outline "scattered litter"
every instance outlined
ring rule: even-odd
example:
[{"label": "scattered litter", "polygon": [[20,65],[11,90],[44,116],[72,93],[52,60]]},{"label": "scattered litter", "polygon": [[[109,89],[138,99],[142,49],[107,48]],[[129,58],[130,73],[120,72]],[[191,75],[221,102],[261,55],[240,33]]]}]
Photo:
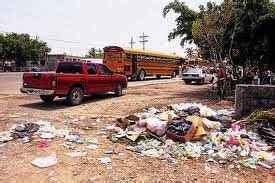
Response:
[{"label": "scattered litter", "polygon": [[102,164],[106,164],[111,163],[112,160],[108,157],[103,157],[101,158],[97,158],[97,160],[99,160]]},{"label": "scattered litter", "polygon": [[44,157],[37,158],[32,161],[31,163],[36,166],[42,168],[50,167],[56,164],[57,164],[57,159],[56,154],[52,154],[52,155]]},{"label": "scattered litter", "polygon": [[98,149],[98,146],[94,144],[91,144],[86,147],[89,149],[94,150]]},{"label": "scattered litter", "polygon": [[87,152],[85,151],[77,150],[75,151],[71,151],[73,152],[66,153],[66,155],[73,158],[78,157],[82,157],[87,155]]},{"label": "scattered litter", "polygon": [[14,139],[12,136],[13,135],[9,132],[0,132],[0,143],[4,143],[10,141]]},{"label": "scattered litter", "polygon": [[49,146],[49,142],[46,140],[40,140],[36,143],[36,147],[41,148],[45,148]]},{"label": "scattered litter", "polygon": [[98,144],[98,140],[94,138],[87,138],[84,140],[86,143],[97,144]]},{"label": "scattered litter", "polygon": [[253,169],[256,169],[256,165],[257,161],[256,159],[246,159],[248,160],[243,160],[239,161],[239,164],[242,166]]},{"label": "scattered litter", "polygon": [[13,133],[12,131],[12,136],[17,139],[21,138],[28,137],[30,138],[33,134],[39,130],[40,126],[38,124],[32,123],[27,123],[25,124],[20,124],[15,127]]},{"label": "scattered litter", "polygon": [[[274,148],[273,137],[269,134],[274,128],[273,124],[265,123],[259,129],[259,124],[254,124],[250,127],[249,122],[241,125],[240,120],[236,122],[232,120],[233,111],[221,110],[217,111],[200,104],[192,103],[185,104],[174,104],[161,109],[152,108],[144,109],[145,112],[139,113],[129,117],[122,117],[119,123],[116,121],[116,127],[112,125],[106,128],[110,129],[109,139],[114,143],[126,142],[120,139],[129,139],[126,149],[133,152],[140,153],[141,155],[165,160],[172,164],[176,164],[179,159],[188,158],[201,158],[203,155],[208,163],[214,162],[223,165],[228,165],[228,169],[244,167],[255,169],[257,164],[270,170],[275,163],[275,158],[274,153],[270,152]],[[218,173],[218,171],[211,168],[206,165],[205,169],[213,173]],[[260,132],[265,140],[261,140]]]}]

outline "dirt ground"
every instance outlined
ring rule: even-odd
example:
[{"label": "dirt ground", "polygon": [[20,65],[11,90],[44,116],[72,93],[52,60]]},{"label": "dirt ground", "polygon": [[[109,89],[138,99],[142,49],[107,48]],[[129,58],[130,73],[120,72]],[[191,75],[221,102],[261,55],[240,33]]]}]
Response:
[{"label": "dirt ground", "polygon": [[[86,148],[87,144],[75,144],[76,148],[85,150],[89,153],[83,157],[72,158],[65,155],[69,150],[59,146],[66,140],[55,138],[49,142],[49,147],[41,149],[36,146],[34,141],[25,144],[20,141],[15,140],[7,143],[0,147],[0,182],[107,182],[150,182],[154,181],[169,182],[181,182],[185,181],[200,182],[245,182],[249,181],[274,182],[275,178],[275,171],[259,168],[255,170],[243,168],[239,169],[229,169],[228,165],[212,164],[206,163],[204,159],[196,160],[179,160],[177,164],[173,165],[163,160],[141,156],[140,154],[126,150],[126,143],[113,143],[108,140],[102,130],[107,126],[113,123],[114,119],[117,117],[142,111],[144,108],[153,106],[158,107],[163,107],[169,104],[187,102],[197,102],[206,105],[215,109],[227,109],[233,107],[233,101],[218,101],[209,91],[209,85],[185,85],[182,83],[170,83],[147,86],[131,87],[127,89],[122,97],[114,98],[112,94],[99,95],[87,97],[82,105],[73,107],[67,106],[63,99],[56,100],[52,105],[48,105],[41,102],[39,98],[33,96],[17,95],[0,95],[0,131],[4,131],[10,128],[14,124],[30,121],[44,120],[52,122],[57,128],[62,128],[66,125],[77,130],[81,137],[93,137],[99,140],[99,149],[95,150],[90,150]],[[58,164],[48,168],[41,169],[32,165],[31,161],[38,157],[45,156],[55,152],[57,154]],[[101,164],[97,159],[101,157],[110,157],[112,162],[106,165]],[[114,154],[105,154],[108,149],[113,149]],[[15,113],[21,113],[17,116],[11,116]],[[206,166],[211,168],[216,171],[210,171]]]}]

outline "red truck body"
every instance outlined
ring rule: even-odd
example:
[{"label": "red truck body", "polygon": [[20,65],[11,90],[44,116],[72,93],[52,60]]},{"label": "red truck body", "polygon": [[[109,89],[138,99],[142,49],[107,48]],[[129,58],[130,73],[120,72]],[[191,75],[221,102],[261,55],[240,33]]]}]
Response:
[{"label": "red truck body", "polygon": [[[40,95],[41,99],[46,102],[51,102],[55,96],[63,97],[67,97],[68,101],[73,105],[79,104],[82,100],[84,95],[89,95],[99,93],[115,92],[118,97],[122,94],[122,89],[127,87],[127,78],[121,75],[115,74],[111,71],[103,64],[96,63],[78,62],[62,62],[58,65],[56,73],[23,73],[23,86],[20,92],[35,95]],[[76,88],[78,92],[78,96],[81,95],[81,100],[80,102],[72,102],[72,90]]]}]

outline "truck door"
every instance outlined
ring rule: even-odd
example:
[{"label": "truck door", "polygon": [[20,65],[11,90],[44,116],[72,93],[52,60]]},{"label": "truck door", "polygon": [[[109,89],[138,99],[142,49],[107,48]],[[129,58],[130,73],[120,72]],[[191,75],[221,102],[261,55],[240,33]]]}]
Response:
[{"label": "truck door", "polygon": [[87,90],[88,94],[90,94],[100,92],[100,81],[101,83],[99,75],[97,73],[96,65],[91,63],[90,65],[90,63],[86,65],[87,67],[88,76],[87,77]]},{"label": "truck door", "polygon": [[112,80],[112,71],[111,71],[104,65],[100,64],[98,65],[100,81],[99,86],[100,84],[100,89],[104,90],[102,91],[104,92],[108,92],[113,90],[114,88],[114,84]]}]

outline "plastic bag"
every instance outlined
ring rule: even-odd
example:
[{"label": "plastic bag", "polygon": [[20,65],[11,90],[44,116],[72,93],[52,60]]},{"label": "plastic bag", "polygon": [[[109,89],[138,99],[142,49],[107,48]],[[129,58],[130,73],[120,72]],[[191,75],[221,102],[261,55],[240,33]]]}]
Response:
[{"label": "plastic bag", "polygon": [[248,160],[243,160],[239,161],[239,164],[242,166],[253,169],[256,169],[256,165],[257,161],[256,159],[246,159]]},{"label": "plastic bag", "polygon": [[149,130],[159,136],[163,136],[165,134],[167,125],[167,121],[163,121],[157,118],[148,118],[147,120],[146,118],[147,127]]},{"label": "plastic bag", "polygon": [[49,167],[54,165],[57,164],[57,159],[56,154],[52,154],[52,155],[44,157],[37,158],[30,163],[38,167],[43,168]]}]

